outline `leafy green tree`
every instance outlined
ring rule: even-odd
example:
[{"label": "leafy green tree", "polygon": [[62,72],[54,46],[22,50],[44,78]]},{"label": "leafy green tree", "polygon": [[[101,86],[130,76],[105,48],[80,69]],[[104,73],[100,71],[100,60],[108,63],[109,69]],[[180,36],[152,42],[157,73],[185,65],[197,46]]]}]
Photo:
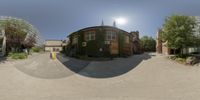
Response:
[{"label": "leafy green tree", "polygon": [[[171,16],[166,18],[165,22],[163,26],[162,33],[162,38],[164,42],[167,42],[167,45],[168,47],[176,50],[177,49],[184,50],[182,49],[187,48],[195,45],[195,34],[194,27],[196,26],[196,22],[194,17],[187,16],[181,15],[173,15]],[[181,54],[183,53],[182,51]]]},{"label": "leafy green tree", "polygon": [[32,25],[25,21],[21,19],[18,19],[10,17],[1,17],[0,22],[1,28],[2,26],[5,30],[6,36],[7,51],[12,51],[19,52],[24,48],[28,48],[28,49],[32,47],[36,44],[37,40],[37,37],[39,33],[36,28],[35,29]]},{"label": "leafy green tree", "polygon": [[156,43],[155,39],[151,38],[153,37],[144,36],[140,39],[142,47],[144,50],[145,51],[149,52],[150,51],[155,51],[156,47]]}]

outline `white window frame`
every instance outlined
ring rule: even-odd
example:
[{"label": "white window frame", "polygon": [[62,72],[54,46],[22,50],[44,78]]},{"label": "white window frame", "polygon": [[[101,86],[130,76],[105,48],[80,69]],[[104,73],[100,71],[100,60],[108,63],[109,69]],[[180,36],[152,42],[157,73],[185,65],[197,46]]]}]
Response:
[{"label": "white window frame", "polygon": [[85,33],[85,40],[88,41],[95,40],[96,39],[95,35],[96,36],[95,32],[90,31],[90,32]]},{"label": "white window frame", "polygon": [[115,40],[117,39],[117,35],[115,31],[107,31],[106,34],[106,38],[105,36],[106,40],[110,41]]},{"label": "white window frame", "polygon": [[78,37],[76,36],[74,36],[72,40],[72,44],[77,44],[78,42]]}]

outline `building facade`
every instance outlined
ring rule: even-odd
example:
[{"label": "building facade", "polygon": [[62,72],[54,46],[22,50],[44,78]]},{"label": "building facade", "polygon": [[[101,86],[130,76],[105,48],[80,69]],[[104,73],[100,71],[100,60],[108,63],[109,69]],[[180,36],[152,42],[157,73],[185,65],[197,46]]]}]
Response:
[{"label": "building facade", "polygon": [[159,29],[156,35],[156,51],[158,54],[162,54],[169,55],[172,53],[172,49],[168,48],[167,46],[167,42],[163,42],[161,36],[161,29]]},{"label": "building facade", "polygon": [[95,27],[90,27],[82,29],[73,33],[68,36],[69,40],[69,42],[67,46],[66,47],[66,53],[70,56],[79,55],[83,55],[95,57],[110,57],[110,56],[114,57],[121,56],[130,56],[134,54],[135,53],[140,53],[139,34],[139,32],[138,31],[134,32],[130,32],[130,33],[113,26],[93,26]]},{"label": "building facade", "polygon": [[[158,54],[162,54],[167,55],[176,54],[181,52],[181,49],[173,49],[168,47],[167,45],[167,41],[163,42],[161,36],[162,38],[161,33],[161,29],[159,29],[156,35],[156,51]],[[185,49],[184,48],[183,53],[186,53],[188,51]]]},{"label": "building facade", "polygon": [[5,31],[2,29],[0,29],[0,57],[3,57],[6,53],[6,40]]},{"label": "building facade", "polygon": [[66,45],[65,41],[59,40],[46,40],[45,43],[45,51],[48,52],[59,52],[63,50],[63,46],[67,46]]}]

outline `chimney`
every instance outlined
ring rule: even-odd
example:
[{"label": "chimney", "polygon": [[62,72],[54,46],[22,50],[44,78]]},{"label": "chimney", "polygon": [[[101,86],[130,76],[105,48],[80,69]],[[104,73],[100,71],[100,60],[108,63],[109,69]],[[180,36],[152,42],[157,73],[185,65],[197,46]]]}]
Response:
[{"label": "chimney", "polygon": [[116,27],[116,21],[113,22],[113,27]]},{"label": "chimney", "polygon": [[104,26],[104,21],[102,20],[101,26]]}]

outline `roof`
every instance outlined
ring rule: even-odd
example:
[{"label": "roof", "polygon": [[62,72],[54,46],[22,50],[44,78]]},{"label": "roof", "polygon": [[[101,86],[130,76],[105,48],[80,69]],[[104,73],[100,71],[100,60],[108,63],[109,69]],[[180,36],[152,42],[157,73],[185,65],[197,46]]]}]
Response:
[{"label": "roof", "polygon": [[45,42],[45,46],[62,46],[63,42],[62,40],[46,40]]},{"label": "roof", "polygon": [[112,28],[122,31],[126,33],[130,33],[128,32],[113,26],[91,26],[93,27],[89,27],[81,29],[68,35],[68,37],[77,32],[84,30],[95,28]]},{"label": "roof", "polygon": [[52,39],[47,39],[44,41],[62,41],[64,40],[60,40]]}]

